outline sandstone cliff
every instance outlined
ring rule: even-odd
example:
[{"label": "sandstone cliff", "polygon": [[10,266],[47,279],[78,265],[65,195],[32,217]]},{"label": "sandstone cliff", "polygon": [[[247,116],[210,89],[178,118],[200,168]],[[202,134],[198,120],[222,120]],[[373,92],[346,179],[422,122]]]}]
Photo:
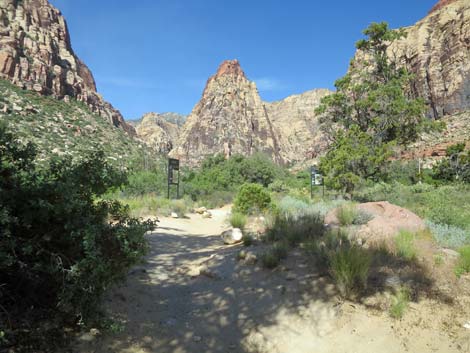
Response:
[{"label": "sandstone cliff", "polygon": [[265,104],[268,115],[271,120],[279,139],[281,158],[290,164],[295,164],[316,158],[325,148],[327,144],[319,127],[319,123],[314,111],[319,105],[322,98],[331,93],[331,91],[324,89],[317,89],[297,95],[290,96],[283,100]]},{"label": "sandstone cliff", "polygon": [[197,165],[207,156],[222,152],[228,157],[233,154],[251,155],[257,152],[263,152],[272,157],[274,161],[282,163],[281,150],[275,129],[268,115],[267,109],[261,100],[255,83],[247,79],[237,60],[224,61],[220,66],[216,74],[209,79],[201,99],[194,108],[182,129],[177,146],[171,153],[172,156],[182,159],[184,163],[191,165]]},{"label": "sandstone cliff", "polygon": [[390,56],[403,64],[416,75],[413,89],[417,95],[426,99],[429,106],[429,115],[434,118],[439,118],[446,115],[462,112],[470,108],[470,0],[440,0],[426,17],[413,26],[406,28],[408,34],[407,38],[403,39],[390,49]]},{"label": "sandstone cliff", "polygon": [[176,141],[179,139],[180,127],[178,123],[181,117],[180,115],[169,113],[162,114],[152,113],[148,113],[143,116],[140,122],[136,125],[136,130],[138,137],[142,139],[149,146],[159,153],[167,154],[172,150]]},{"label": "sandstone cliff", "polygon": [[46,0],[0,0],[0,77],[5,78],[21,88],[32,90],[44,95],[51,95],[57,98],[66,100],[73,98],[84,103],[93,111],[114,125],[134,135],[135,131],[130,125],[126,124],[121,114],[102,98],[96,91],[96,85],[92,74],[88,68],[75,54],[72,48],[69,34],[66,22],[60,11],[56,9]]}]

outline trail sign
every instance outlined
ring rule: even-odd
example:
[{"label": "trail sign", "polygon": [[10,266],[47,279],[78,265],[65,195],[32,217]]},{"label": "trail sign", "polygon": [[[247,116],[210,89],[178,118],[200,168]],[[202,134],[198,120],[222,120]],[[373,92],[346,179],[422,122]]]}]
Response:
[{"label": "trail sign", "polygon": [[[179,160],[171,158],[169,158],[168,163],[168,199],[170,199],[170,191],[171,185],[176,185],[177,187],[177,198],[179,198],[179,192],[180,174],[179,176],[180,165]],[[175,180],[174,171],[178,172],[177,173],[177,177],[175,182]]]},{"label": "trail sign", "polygon": [[324,185],[323,176],[317,168],[316,166],[312,166],[310,171],[311,181],[311,198],[313,198],[313,187],[316,186],[323,186],[323,195],[324,193]]}]

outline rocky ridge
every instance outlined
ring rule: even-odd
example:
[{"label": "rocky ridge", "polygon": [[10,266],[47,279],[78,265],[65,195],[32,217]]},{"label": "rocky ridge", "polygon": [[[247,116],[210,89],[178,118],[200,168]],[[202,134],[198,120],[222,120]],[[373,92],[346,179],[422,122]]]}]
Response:
[{"label": "rocky ridge", "polygon": [[201,100],[197,103],[182,129],[176,148],[171,151],[171,156],[181,159],[187,165],[198,165],[207,156],[223,152],[227,158],[233,154],[251,155],[257,152],[262,152],[272,157],[275,162],[283,163],[277,133],[268,115],[267,110],[260,97],[255,83],[247,79],[237,60],[228,60],[221,64],[216,74],[209,79],[203,93]]},{"label": "rocky ridge", "polygon": [[178,123],[173,122],[174,118],[178,119],[177,117],[169,116],[166,114],[148,113],[143,116],[141,120],[137,125],[136,128],[137,135],[150,147],[159,153],[167,154],[173,149],[175,141],[178,139],[180,131],[180,127]]},{"label": "rocky ridge", "polygon": [[392,58],[405,65],[415,76],[415,81],[413,85],[413,89],[416,95],[424,98],[429,106],[429,116],[436,119],[470,109],[470,2],[466,0],[442,0],[437,3],[426,17],[412,26],[406,28],[407,37],[401,40],[395,45],[391,47],[389,53]]},{"label": "rocky ridge", "polygon": [[91,72],[88,68],[75,54],[72,48],[70,37],[66,22],[60,11],[55,8],[46,0],[0,0],[0,77],[8,80],[21,88],[35,91],[43,95],[51,95],[57,98],[67,101],[72,98],[84,103],[94,112],[117,127],[121,128],[131,134],[135,134],[134,128],[126,123],[120,112],[107,102],[97,93],[95,81]]}]

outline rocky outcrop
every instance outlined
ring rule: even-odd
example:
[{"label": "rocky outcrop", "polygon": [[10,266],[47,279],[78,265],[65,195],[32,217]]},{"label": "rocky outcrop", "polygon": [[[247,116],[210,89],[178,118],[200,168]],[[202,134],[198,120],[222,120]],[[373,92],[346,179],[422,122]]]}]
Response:
[{"label": "rocky outcrop", "polygon": [[407,38],[401,40],[389,50],[390,56],[404,65],[415,74],[415,80],[413,84],[413,89],[416,95],[424,98],[429,106],[429,115],[434,118],[438,118],[470,109],[470,2],[466,0],[441,0],[431,11],[429,15],[413,26],[406,28]]},{"label": "rocky outcrop", "polygon": [[262,152],[272,157],[275,162],[283,163],[278,138],[265,106],[260,97],[255,83],[247,79],[237,60],[230,60],[222,63],[216,74],[209,79],[201,99],[194,108],[183,127],[177,147],[171,152],[172,156],[181,159],[185,164],[197,165],[207,156],[222,153],[228,158],[232,154],[252,155],[257,152]]},{"label": "rocky outcrop", "polygon": [[319,123],[314,110],[319,106],[321,99],[332,92],[326,89],[317,89],[297,95],[290,96],[283,100],[265,104],[268,115],[271,120],[279,139],[280,153],[283,160],[290,164],[295,164],[317,158],[325,149],[327,145],[324,134],[320,130]]},{"label": "rocky outcrop", "polygon": [[0,77],[7,79],[16,85],[25,89],[32,90],[44,95],[51,95],[57,98],[66,100],[73,98],[86,104],[91,110],[104,118],[114,125],[134,135],[134,130],[130,125],[126,124],[121,114],[101,97],[96,91],[96,86],[92,73],[88,68],[75,54],[72,48],[70,37],[66,22],[60,11],[55,8],[46,0],[0,0]]},{"label": "rocky outcrop", "polygon": [[172,150],[176,141],[178,140],[180,127],[177,123],[171,122],[176,118],[178,122],[178,117],[181,117],[170,113],[166,114],[149,113],[144,115],[140,122],[136,127],[137,136],[143,140],[150,147],[160,153],[166,154]]}]

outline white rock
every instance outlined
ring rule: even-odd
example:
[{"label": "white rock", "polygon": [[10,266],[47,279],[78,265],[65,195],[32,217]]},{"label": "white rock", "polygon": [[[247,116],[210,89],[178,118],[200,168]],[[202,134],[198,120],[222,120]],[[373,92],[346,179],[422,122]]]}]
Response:
[{"label": "white rock", "polygon": [[463,327],[470,330],[470,321],[468,322],[467,323],[463,325]]},{"label": "white rock", "polygon": [[203,212],[202,217],[205,218],[212,218],[212,214],[208,211],[204,211],[206,212]]},{"label": "white rock", "polygon": [[200,208],[196,208],[194,211],[199,214],[203,214],[208,210],[204,207],[198,207]]},{"label": "white rock", "polygon": [[171,217],[177,219],[175,218],[179,218],[178,214],[174,212],[172,212],[171,215]]},{"label": "white rock", "polygon": [[221,235],[222,239],[223,240],[225,244],[233,244],[238,243],[242,241],[243,235],[242,231],[238,228],[233,228],[223,232]]}]

